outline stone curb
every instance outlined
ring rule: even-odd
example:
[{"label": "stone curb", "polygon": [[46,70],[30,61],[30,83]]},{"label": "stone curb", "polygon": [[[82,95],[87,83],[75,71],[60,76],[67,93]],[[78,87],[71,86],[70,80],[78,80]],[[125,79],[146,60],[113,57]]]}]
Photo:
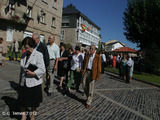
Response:
[{"label": "stone curb", "polygon": [[[160,87],[160,85],[155,83],[147,82],[149,81],[144,81],[144,80],[133,77],[134,80],[138,81],[152,85],[157,86],[155,87]],[[118,74],[107,70],[104,71],[111,73],[115,75],[119,75]],[[118,76],[118,78],[119,78],[119,77]]]}]

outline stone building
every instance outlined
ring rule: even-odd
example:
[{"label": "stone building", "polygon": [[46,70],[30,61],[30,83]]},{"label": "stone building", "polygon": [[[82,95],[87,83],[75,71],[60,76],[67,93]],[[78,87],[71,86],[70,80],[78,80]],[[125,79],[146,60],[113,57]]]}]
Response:
[{"label": "stone building", "polygon": [[79,46],[83,47],[88,46],[92,44],[94,44],[98,49],[98,45],[101,39],[100,34],[100,32],[101,28],[93,22],[86,16],[78,10],[77,11],[76,7],[71,4],[66,7],[63,8],[62,21],[61,38],[61,42],[68,43],[72,45],[73,47],[78,44]]},{"label": "stone building", "polygon": [[48,40],[48,36],[52,34],[53,35],[55,35],[55,41],[58,45],[60,43],[61,25],[62,18],[62,14],[63,0],[15,0],[0,0],[0,37],[7,41],[8,44],[12,42],[14,38],[20,41],[25,37],[28,36],[32,36],[32,34],[36,32],[36,33],[40,34],[40,40],[44,42],[44,41],[47,42]]}]

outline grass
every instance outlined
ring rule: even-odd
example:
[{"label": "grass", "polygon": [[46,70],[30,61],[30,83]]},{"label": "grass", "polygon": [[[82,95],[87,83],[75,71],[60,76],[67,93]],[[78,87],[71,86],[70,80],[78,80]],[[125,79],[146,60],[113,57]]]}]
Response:
[{"label": "grass", "polygon": [[[139,73],[135,71],[133,74],[133,78],[139,79],[145,81],[156,84],[160,85],[160,76],[148,74],[147,73],[139,74],[137,74]],[[105,68],[105,70],[118,74],[119,74],[119,70],[114,68]]]}]

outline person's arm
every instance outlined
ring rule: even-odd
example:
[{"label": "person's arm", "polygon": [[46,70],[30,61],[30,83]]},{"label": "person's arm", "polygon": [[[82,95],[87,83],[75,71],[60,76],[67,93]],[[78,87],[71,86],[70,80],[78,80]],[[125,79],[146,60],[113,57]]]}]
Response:
[{"label": "person's arm", "polygon": [[45,67],[48,67],[50,62],[50,60],[48,50],[46,45],[44,48],[44,57]]},{"label": "person's arm", "polygon": [[97,66],[98,71],[97,69],[97,75],[96,80],[97,82],[100,78],[101,72],[101,60],[99,56],[98,58],[98,63],[97,61],[98,68]]}]

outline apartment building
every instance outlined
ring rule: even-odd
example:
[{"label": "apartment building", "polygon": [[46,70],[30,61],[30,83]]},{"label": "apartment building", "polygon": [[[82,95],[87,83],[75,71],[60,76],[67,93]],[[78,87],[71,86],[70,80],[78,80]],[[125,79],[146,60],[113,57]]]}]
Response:
[{"label": "apartment building", "polygon": [[58,45],[60,43],[61,25],[62,18],[62,14],[63,0],[21,0],[17,1],[13,0],[0,0],[0,37],[2,37],[8,44],[12,42],[14,38],[18,40],[18,41],[22,41],[24,37],[28,36],[32,36],[32,34],[36,32],[36,33],[40,34],[40,39],[43,43],[48,41],[48,36],[51,35],[55,35],[55,41]]},{"label": "apartment building", "polygon": [[94,44],[98,49],[98,45],[101,39],[100,32],[101,28],[92,21],[86,16],[78,10],[77,11],[76,7],[71,4],[66,7],[63,8],[62,22],[61,37],[61,42],[68,43],[72,45],[73,47],[78,44],[78,45],[82,47],[89,46],[92,44]]}]

